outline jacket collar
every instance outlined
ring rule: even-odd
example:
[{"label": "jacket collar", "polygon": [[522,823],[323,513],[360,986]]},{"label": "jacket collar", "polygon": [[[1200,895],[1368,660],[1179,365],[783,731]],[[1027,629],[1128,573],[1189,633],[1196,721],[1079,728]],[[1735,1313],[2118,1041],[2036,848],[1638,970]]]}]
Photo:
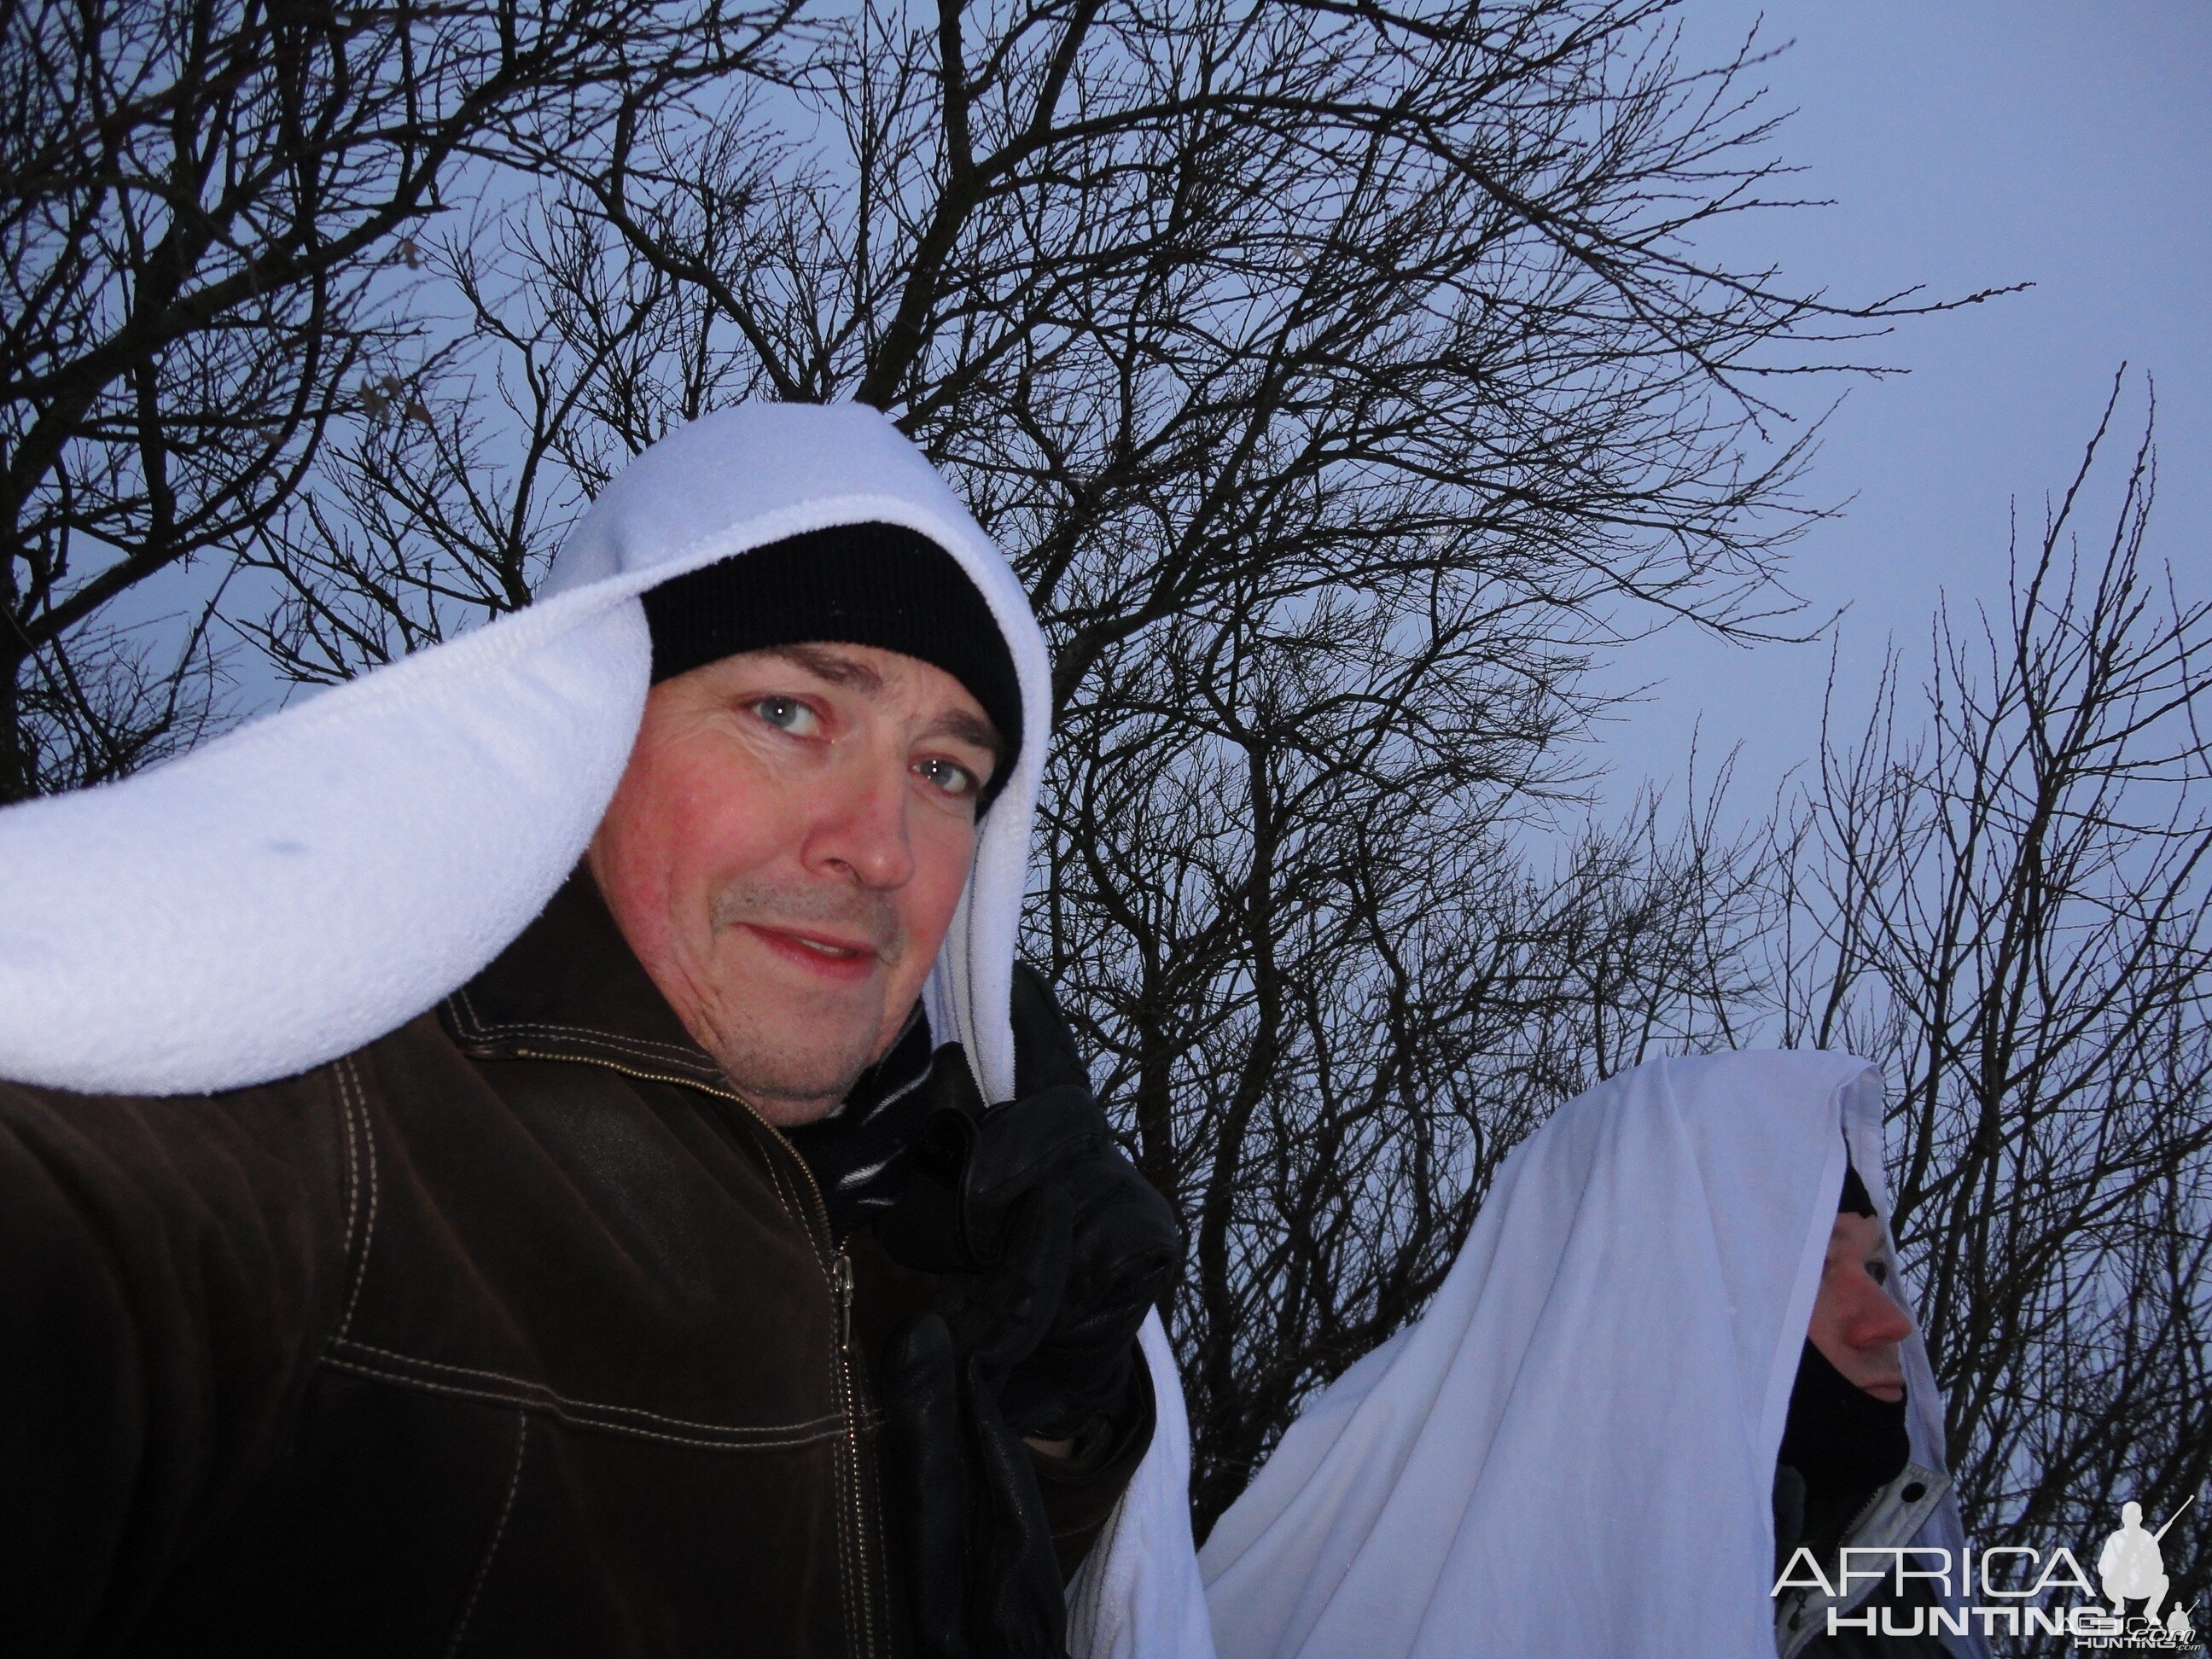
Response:
[{"label": "jacket collar", "polygon": [[730,1099],[738,1098],[717,1064],[691,1037],[624,940],[588,871],[580,866],[538,915],[478,976],[451,994],[439,1009],[442,1024],[464,1051],[477,1060],[553,1059],[585,1060],[649,1079],[688,1085]]}]

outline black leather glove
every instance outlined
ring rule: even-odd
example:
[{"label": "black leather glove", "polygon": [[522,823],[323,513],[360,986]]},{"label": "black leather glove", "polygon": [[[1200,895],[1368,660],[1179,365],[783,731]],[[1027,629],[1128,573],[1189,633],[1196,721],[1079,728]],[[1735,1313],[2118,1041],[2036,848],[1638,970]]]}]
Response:
[{"label": "black leather glove", "polygon": [[1146,1313],[1170,1286],[1182,1252],[1173,1212],[1121,1153],[1091,1092],[1064,1021],[1036,977],[1018,969],[1014,1005],[1018,1099],[986,1110],[960,1054],[942,1054],[927,1086],[935,1098],[900,1202],[875,1224],[879,1242],[903,1265],[940,1275],[936,1309],[893,1334],[882,1366],[893,1455],[893,1494],[912,1540],[915,1608],[923,1650],[933,1659],[994,1659],[1063,1652],[1064,1614],[1059,1572],[1024,1437],[1070,1438],[1135,1397],[1136,1334]]},{"label": "black leather glove", "polygon": [[986,1111],[966,1066],[944,1054],[929,1083],[937,1107],[926,1122],[904,1194],[877,1229],[886,1250],[904,1265],[941,1275],[939,1306],[963,1350],[977,1344],[994,1317],[989,1298],[1000,1293],[990,1273],[1007,1253],[1010,1217],[1030,1194],[1043,1194],[1067,1219],[1069,1239],[1066,1283],[1040,1341],[1007,1370],[1000,1405],[1024,1435],[1070,1438],[1131,1397],[1130,1370],[1139,1360],[1134,1340],[1146,1314],[1171,1287],[1183,1246],[1173,1211],[1121,1152],[1091,1090],[1060,1013],[1033,974],[1018,972],[1014,1007],[1018,1081],[1044,1085]]},{"label": "black leather glove", "polygon": [[999,1404],[1011,1372],[1035,1351],[1060,1298],[1067,1268],[1068,1225],[1044,1194],[1030,1194],[1016,1204],[1006,1218],[999,1263],[974,1278],[953,1320],[933,1310],[893,1332],[884,1355],[883,1375],[891,1449],[891,1496],[906,1523],[917,1638],[926,1659],[1065,1659],[1065,1611],[1059,1565],[1030,1451]]}]

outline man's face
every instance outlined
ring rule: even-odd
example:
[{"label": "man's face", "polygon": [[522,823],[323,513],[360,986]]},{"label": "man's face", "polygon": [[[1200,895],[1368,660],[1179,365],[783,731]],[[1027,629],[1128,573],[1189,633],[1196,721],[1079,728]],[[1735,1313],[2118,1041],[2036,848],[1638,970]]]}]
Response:
[{"label": "man's face", "polygon": [[895,1039],[917,1000],[961,895],[973,858],[977,797],[997,761],[998,739],[977,701],[951,674],[908,656],[868,646],[816,644],[741,653],[667,679],[652,689],[627,769],[588,851],[588,863],[624,937],[685,1025],[755,1109],[780,1126],[811,1121],[831,1110]]},{"label": "man's face", "polygon": [[1900,1345],[1914,1328],[1911,1319],[1885,1290],[1889,1273],[1878,1219],[1843,1212],[1835,1218],[1808,1334],[1813,1346],[1846,1378],[1875,1397],[1893,1402],[1905,1395]]}]

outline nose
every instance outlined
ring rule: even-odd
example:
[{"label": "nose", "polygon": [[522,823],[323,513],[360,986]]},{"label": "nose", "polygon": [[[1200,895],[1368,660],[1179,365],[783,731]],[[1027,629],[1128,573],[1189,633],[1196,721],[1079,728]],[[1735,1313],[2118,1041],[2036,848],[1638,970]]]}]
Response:
[{"label": "nose", "polygon": [[805,860],[809,868],[825,874],[847,876],[867,888],[896,889],[911,878],[915,869],[908,823],[909,793],[902,753],[894,759],[878,755],[855,755],[830,778],[823,779],[817,798],[819,806],[806,843]]},{"label": "nose", "polygon": [[1849,1288],[1840,1324],[1843,1339],[1854,1347],[1870,1348],[1900,1343],[1915,1329],[1911,1319],[1870,1276],[1860,1272]]}]

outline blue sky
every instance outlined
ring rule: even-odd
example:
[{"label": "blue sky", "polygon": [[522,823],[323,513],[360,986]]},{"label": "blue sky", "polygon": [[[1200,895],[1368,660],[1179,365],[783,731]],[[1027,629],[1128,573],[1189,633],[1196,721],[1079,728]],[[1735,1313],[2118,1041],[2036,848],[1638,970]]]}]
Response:
[{"label": "blue sky", "polygon": [[[1790,580],[1819,614],[1849,606],[1837,629],[1843,708],[1856,716],[1888,639],[1922,653],[1936,603],[2002,602],[2008,507],[2017,497],[2024,531],[2039,532],[2045,493],[2066,483],[2121,362],[2134,366],[2118,441],[2132,444],[2146,371],[2156,380],[2160,474],[2149,550],[2173,565],[2185,592],[2212,589],[2212,4],[2202,0],[1791,0],[1759,6],[1730,0],[1690,0],[1687,56],[1695,58],[1764,16],[1763,33],[1796,42],[1766,73],[1778,106],[1796,110],[1778,140],[1804,196],[1835,198],[1835,206],[1773,215],[1747,228],[1744,248],[1779,260],[1796,283],[1856,298],[1920,282],[1943,295],[2030,280],[2033,291],[1907,326],[1874,349],[1909,374],[1855,386],[1830,426],[1808,493],[1851,506],[1796,544]],[[1701,761],[1740,744],[1737,803],[1753,811],[1815,744],[1830,644],[1729,647],[1678,629],[1636,647],[1608,668],[1609,684],[1651,688],[1603,740],[1616,795],[1643,778],[1679,775],[1697,728]]]}]

